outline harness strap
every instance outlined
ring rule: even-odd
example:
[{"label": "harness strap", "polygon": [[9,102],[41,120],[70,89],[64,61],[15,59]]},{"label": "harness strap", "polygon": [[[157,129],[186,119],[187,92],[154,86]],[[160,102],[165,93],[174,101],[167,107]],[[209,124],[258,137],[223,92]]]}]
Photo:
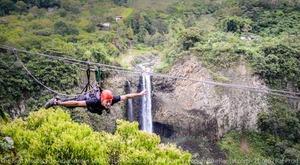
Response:
[{"label": "harness strap", "polygon": [[90,75],[91,69],[90,71],[90,66],[88,63],[88,69],[86,71],[87,78],[87,82],[86,86],[82,89],[81,93],[86,92],[90,89],[94,89],[93,88],[90,84]]}]

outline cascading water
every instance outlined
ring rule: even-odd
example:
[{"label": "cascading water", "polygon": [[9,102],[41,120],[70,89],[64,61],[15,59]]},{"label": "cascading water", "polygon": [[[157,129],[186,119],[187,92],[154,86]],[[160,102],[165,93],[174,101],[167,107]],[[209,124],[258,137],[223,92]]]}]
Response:
[{"label": "cascading water", "polygon": [[145,73],[143,73],[142,78],[142,88],[147,91],[147,95],[144,95],[142,99],[142,114],[141,112],[142,118],[142,130],[149,132],[152,132],[152,111],[151,113],[152,109],[151,92],[151,79],[149,74]]},{"label": "cascading water", "polygon": [[[127,115],[128,120],[130,121],[134,121],[133,109],[132,100],[133,99],[128,99],[126,103]],[[131,86],[129,81],[126,81],[125,88],[126,93],[131,93]]]}]

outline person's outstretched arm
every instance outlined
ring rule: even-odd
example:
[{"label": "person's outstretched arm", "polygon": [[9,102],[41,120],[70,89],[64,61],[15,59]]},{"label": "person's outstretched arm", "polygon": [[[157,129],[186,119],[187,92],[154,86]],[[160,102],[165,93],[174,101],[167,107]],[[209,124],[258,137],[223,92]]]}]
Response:
[{"label": "person's outstretched arm", "polygon": [[144,90],[138,93],[132,93],[124,95],[119,96],[121,97],[121,101],[122,101],[133,98],[138,97],[140,97],[147,94],[147,92],[148,91]]},{"label": "person's outstretched arm", "polygon": [[67,107],[86,107],[86,101],[67,101],[61,102],[63,101],[59,101],[58,100],[57,105],[59,105]]}]

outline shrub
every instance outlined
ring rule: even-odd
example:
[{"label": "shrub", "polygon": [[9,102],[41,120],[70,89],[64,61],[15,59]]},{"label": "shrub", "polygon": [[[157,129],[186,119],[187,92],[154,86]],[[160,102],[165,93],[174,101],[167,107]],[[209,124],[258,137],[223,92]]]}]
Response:
[{"label": "shrub", "polygon": [[237,33],[244,32],[250,32],[252,29],[252,21],[249,19],[235,16],[231,16],[231,17],[226,18],[222,21],[223,23],[223,28],[225,32],[239,32]]},{"label": "shrub", "polygon": [[[264,149],[269,147],[265,142],[264,136],[261,136],[260,134],[253,132],[246,132],[242,134],[235,131],[231,131],[225,135],[224,136],[218,144],[222,150],[226,151],[227,159],[227,163],[230,164],[258,164],[256,165],[263,164],[274,164],[272,159],[269,158],[266,154]],[[245,150],[241,149],[241,145],[242,141],[248,147]]]},{"label": "shrub", "polygon": [[292,84],[294,88],[300,88],[300,79],[299,81],[300,73],[300,52],[293,48],[281,44],[276,45],[266,46],[262,48],[262,54],[260,55],[254,56],[253,64],[255,68],[257,73],[261,75],[270,85],[280,88],[286,88],[288,84]]},{"label": "shrub", "polygon": [[92,58],[94,58],[97,62],[106,63],[109,61],[107,59],[109,55],[109,51],[106,45],[100,42],[98,43],[92,44],[86,47],[87,48],[81,51],[85,51],[83,52],[89,51],[91,54]]},{"label": "shrub", "polygon": [[1,34],[0,35],[0,43],[3,43],[7,41],[7,37],[5,35]]},{"label": "shrub", "polygon": [[260,114],[258,121],[258,125],[261,131],[271,134],[271,135],[280,137],[283,139],[285,139],[299,143],[300,137],[300,119],[295,112],[291,111],[288,106],[281,102],[275,102],[272,108],[270,113],[264,113]]},{"label": "shrub", "polygon": [[267,11],[260,12],[256,18],[254,18],[255,20],[254,27],[254,31],[261,33],[259,34],[270,35],[278,35],[284,33],[299,35],[299,31],[300,27],[299,23],[295,23],[295,22],[299,22],[300,20],[299,12],[295,11],[274,10],[268,11],[270,10],[265,10]]},{"label": "shrub", "polygon": [[90,33],[92,33],[96,31],[96,25],[94,23],[91,23],[87,24],[84,28],[84,30]]},{"label": "shrub", "polygon": [[240,59],[246,54],[250,51],[248,47],[248,43],[242,43],[237,36],[231,33],[219,32],[213,32],[203,36],[203,38],[201,42],[196,43],[194,48],[191,49],[196,53],[196,54],[203,62],[206,66],[213,69],[214,68],[216,69],[227,68],[231,66]]},{"label": "shrub", "polygon": [[55,23],[54,26],[54,32],[63,36],[66,35],[78,35],[79,33],[78,29],[71,25],[67,24],[62,21],[59,21]]},{"label": "shrub", "polygon": [[181,38],[181,42],[183,49],[183,50],[187,50],[191,47],[193,47],[195,43],[200,41],[201,39],[202,32],[199,28],[195,27],[192,27],[187,29],[182,32],[180,38]]},{"label": "shrub", "polygon": [[35,30],[49,29],[49,28],[53,26],[53,24],[51,20],[49,19],[37,19],[39,20],[34,20],[29,23],[31,24],[28,24],[29,28]]},{"label": "shrub", "polygon": [[67,11],[63,8],[59,8],[57,12],[60,17],[65,17],[67,15]]},{"label": "shrub", "polygon": [[146,35],[145,39],[145,43],[146,45],[154,47],[155,46],[162,44],[166,39],[164,36],[159,33],[155,33],[154,35]]},{"label": "shrub", "polygon": [[16,10],[20,13],[22,13],[26,11],[27,11],[27,9],[28,5],[22,1],[17,1],[15,5],[16,6]]},{"label": "shrub", "polygon": [[[94,132],[90,127],[85,124],[76,123],[71,120],[70,115],[59,109],[51,109],[45,110],[43,109],[39,111],[31,113],[29,117],[24,120],[20,119],[15,120],[0,127],[1,132],[5,135],[13,138],[18,157],[13,158],[20,164],[29,164],[35,162],[39,163],[58,164],[62,163],[73,164],[79,163],[84,164],[157,164],[189,164],[191,158],[190,154],[170,145],[159,145],[160,139],[157,135],[144,132],[138,130],[138,124],[122,121],[117,121],[118,126],[115,135],[110,134],[103,132]],[[1,151],[0,156],[5,155]]]},{"label": "shrub", "polygon": [[41,8],[36,7],[38,6],[33,6],[33,7],[29,9],[29,13],[35,18],[39,18],[43,17],[46,13],[46,10]]},{"label": "shrub", "polygon": [[15,6],[14,7],[14,2],[10,0],[0,0],[0,16],[2,16],[8,14],[9,14],[10,11],[14,10]]},{"label": "shrub", "polygon": [[145,13],[137,13],[128,18],[128,25],[133,31],[133,32],[136,36],[137,41],[143,43],[144,41],[144,39],[147,34],[152,35],[154,35],[156,32],[163,33],[167,32],[167,26],[165,22],[161,19],[160,18],[156,18],[153,16],[149,14]]},{"label": "shrub", "polygon": [[64,10],[69,11],[73,13],[73,14],[77,14],[80,13],[80,9],[81,5],[80,1],[76,0],[62,0],[64,1],[60,1],[60,4],[61,8],[66,9]]}]

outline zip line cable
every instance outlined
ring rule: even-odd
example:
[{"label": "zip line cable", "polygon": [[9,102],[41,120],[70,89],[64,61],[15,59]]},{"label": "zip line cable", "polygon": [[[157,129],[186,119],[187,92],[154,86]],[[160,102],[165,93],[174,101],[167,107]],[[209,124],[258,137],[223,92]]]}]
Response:
[{"label": "zip line cable", "polygon": [[[234,88],[243,90],[247,90],[259,93],[264,93],[272,95],[281,96],[296,99],[300,99],[300,97],[288,95],[286,95],[290,93],[291,92],[286,92],[286,94],[282,94],[278,92],[274,92],[274,90],[266,89],[268,88],[262,89],[264,88],[258,88],[246,86],[242,85],[234,84],[218,83],[218,82],[207,81],[194,79],[182,77],[179,77],[179,79],[191,81],[195,82],[199,82],[205,84],[219,86],[231,88]],[[162,74],[160,74],[160,77],[170,78],[174,78],[174,76],[170,76]],[[285,93],[285,90],[284,92],[281,93]],[[276,91],[278,91],[277,89]]]},{"label": "zip line cable", "polygon": [[[259,93],[264,93],[277,96],[286,97],[294,99],[299,99],[300,101],[300,97],[287,95],[282,94],[274,92],[270,92],[266,90],[261,90],[258,88],[254,89],[249,89],[247,90]],[[177,79],[186,80],[195,82],[199,82],[203,84],[205,84],[206,81],[204,81],[193,79],[181,77],[170,76],[163,74],[155,74],[157,78],[158,77],[164,78]],[[102,68],[102,70],[109,71],[115,71],[120,73],[120,72],[129,74],[133,74],[133,76],[140,76],[131,72],[120,70],[110,69],[106,68]],[[235,88],[243,90],[245,90],[246,89],[238,86],[232,86],[232,84],[228,84],[228,86],[225,86],[224,84],[221,86],[226,87]],[[212,83],[208,81],[206,84],[212,85],[216,85],[214,84],[210,84]],[[144,73],[142,72],[137,72],[140,73]]]},{"label": "zip line cable", "polygon": [[[120,67],[109,65],[97,63],[83,61],[72,59],[69,58],[56,56],[48,55],[40,53],[34,53],[27,51],[23,50],[19,50],[17,51],[31,54],[35,54],[45,56],[49,58],[55,58],[59,60],[62,60],[67,61],[72,63],[83,64],[90,64],[98,66],[107,67],[111,69],[112,70],[123,71],[128,73],[132,72],[130,73],[140,74],[145,73],[149,74],[153,76],[168,78],[177,79],[187,80],[192,81],[199,82],[211,85],[215,85],[220,86],[235,88],[243,89],[247,89],[253,91],[262,93],[266,93],[278,95],[278,93],[283,93],[287,94],[296,95],[300,94],[300,93],[291,92],[279,90],[265,89],[258,88],[252,87],[236,84],[231,84],[221,83],[209,81],[197,80],[184,77],[171,76],[164,74],[155,73],[149,72],[143,72],[135,71],[127,69]],[[11,47],[5,46],[5,49],[13,49],[18,50],[16,49]]]},{"label": "zip line cable", "polygon": [[87,64],[105,67],[117,69],[132,71],[130,69],[126,69],[121,67],[110,65],[98,63],[92,62],[83,61],[75,59],[65,57],[50,55],[45,54],[41,53],[37,53],[24,50],[13,48],[15,47],[4,46],[6,45],[0,45],[0,47],[8,50],[16,50],[16,51],[25,53],[29,54],[33,54],[42,56],[50,58],[55,59],[66,61],[68,61],[81,64]]},{"label": "zip line cable", "polygon": [[[89,62],[74,59],[63,57],[50,55],[39,53],[33,53],[25,50],[21,50],[6,46],[3,48],[8,49],[14,49],[20,52],[26,53],[39,55],[47,57],[65,61],[78,64],[88,64],[105,67],[108,67],[107,70],[113,70],[120,71],[128,73],[132,73],[139,74],[146,73],[152,76],[157,77],[161,77],[175,79],[187,80],[197,82],[205,83],[205,84],[221,86],[234,88],[243,89],[247,89],[256,92],[273,94],[274,95],[286,96],[287,95],[277,94],[280,93],[288,94],[292,95],[296,95],[300,94],[300,93],[291,92],[279,90],[269,89],[264,89],[252,87],[236,84],[230,84],[207,81],[192,79],[180,76],[172,76],[164,74],[150,72],[132,71],[134,70],[126,69],[121,67],[104,64],[99,63]],[[288,96],[291,98],[300,98],[300,97],[298,97]]]},{"label": "zip line cable", "polygon": [[[110,65],[92,62],[83,61],[75,59],[64,57],[50,55],[39,53],[34,53],[29,51],[23,50],[18,49],[4,45],[0,45],[0,47],[7,50],[11,50],[25,53],[30,54],[34,54],[42,56],[53,59],[61,60],[72,63],[82,65],[94,65],[106,70],[112,70],[114,71],[140,75],[144,73],[148,74],[154,77],[160,77],[164,78],[180,80],[184,80],[203,83],[204,84],[220,86],[231,88],[235,88],[252,91],[256,92],[263,93],[280,96],[297,99],[300,99],[300,97],[295,96],[300,94],[300,93],[272,89],[264,88],[265,89],[253,87],[243,85],[235,84],[222,83],[210,81],[201,80],[193,79],[181,76],[173,76],[165,74],[150,72],[140,71],[136,71],[128,69],[121,67]],[[37,80],[36,78],[33,79]]]},{"label": "zip line cable", "polygon": [[45,85],[34,76],[27,68],[21,60],[17,54],[18,53],[14,50],[13,49],[13,53],[17,60],[18,61],[19,61],[23,68],[27,73],[28,75],[34,79],[37,83],[45,88],[49,91],[58,95],[69,97],[75,97],[78,95],[70,95],[58,92]]}]

